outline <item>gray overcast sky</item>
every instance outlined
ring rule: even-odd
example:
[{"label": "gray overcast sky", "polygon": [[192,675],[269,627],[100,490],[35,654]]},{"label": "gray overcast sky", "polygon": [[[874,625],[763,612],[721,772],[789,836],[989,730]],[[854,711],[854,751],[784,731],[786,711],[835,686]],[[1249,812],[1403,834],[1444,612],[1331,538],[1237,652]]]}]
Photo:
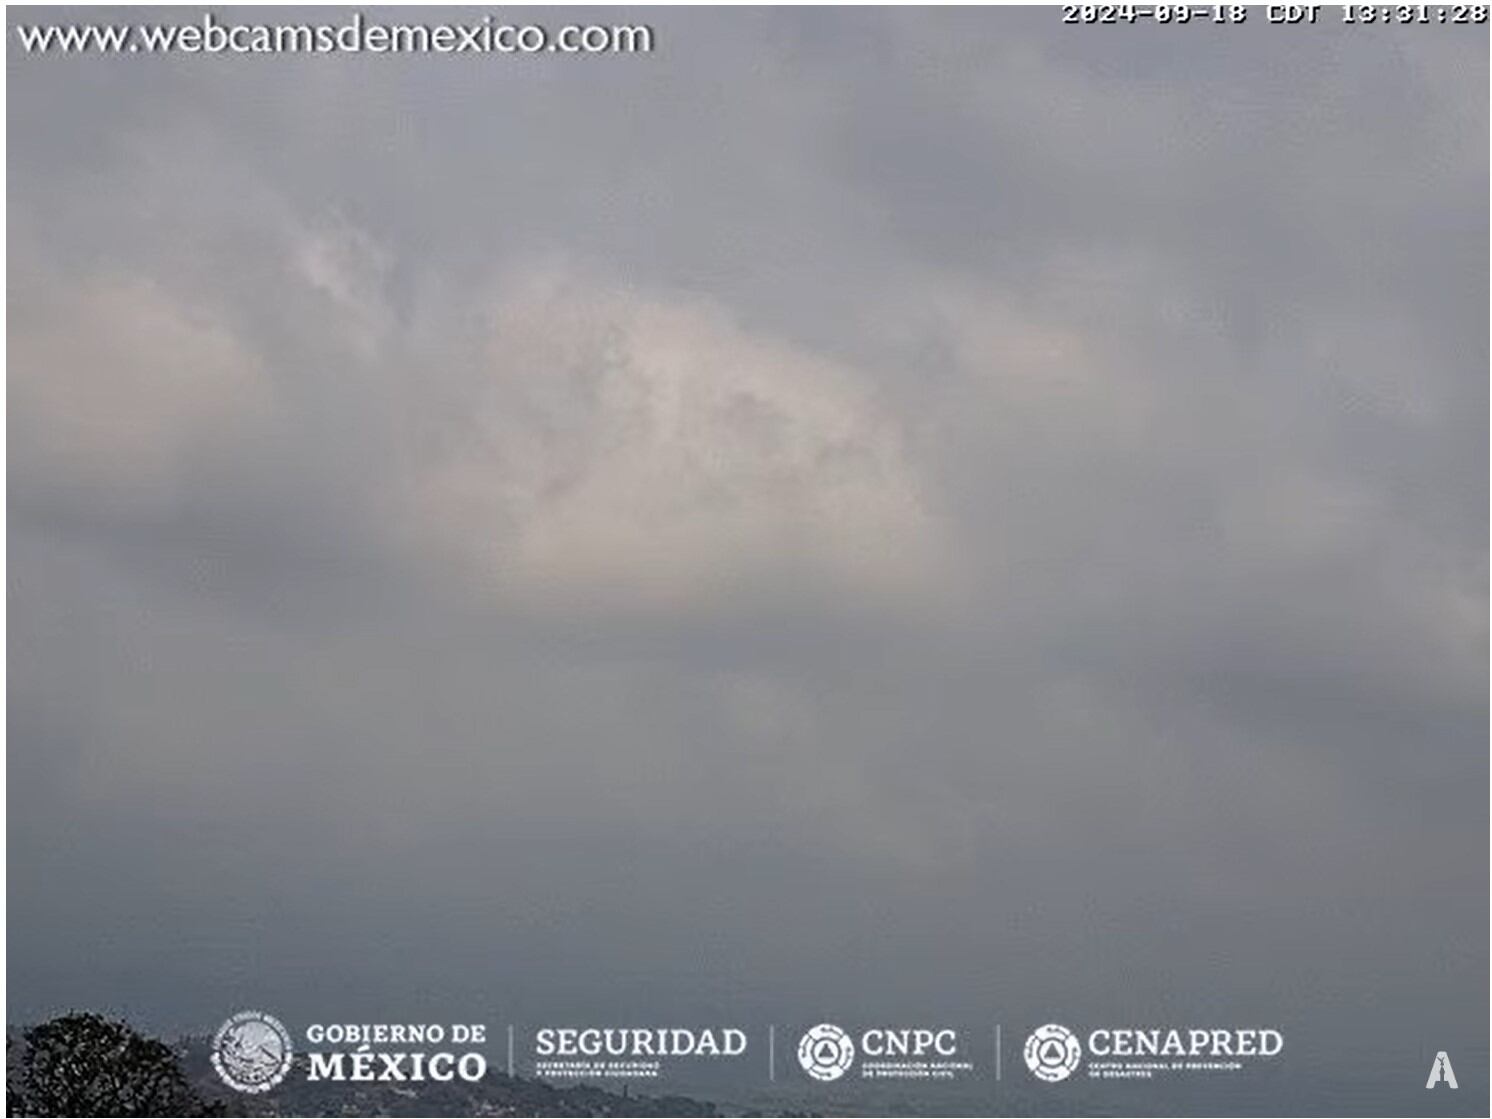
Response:
[{"label": "gray overcast sky", "polygon": [[1064,28],[1052,11],[650,10],[657,52],[622,58],[40,58],[9,54],[9,1011],[23,1019],[72,1005],[118,1007],[159,1028],[206,1028],[244,1004],[309,1018],[398,1021],[406,1014],[772,1017],[861,1013],[1284,1022],[1324,1067],[1420,1072],[1421,1048],[1474,1047],[1457,1071],[1486,1101],[1488,42],[1485,28],[1264,27]]}]

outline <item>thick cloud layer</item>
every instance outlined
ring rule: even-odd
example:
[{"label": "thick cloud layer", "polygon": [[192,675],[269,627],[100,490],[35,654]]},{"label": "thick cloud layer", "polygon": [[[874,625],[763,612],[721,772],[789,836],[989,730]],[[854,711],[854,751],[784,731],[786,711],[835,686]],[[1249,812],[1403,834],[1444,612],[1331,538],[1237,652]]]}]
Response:
[{"label": "thick cloud layer", "polygon": [[10,1012],[23,1018],[71,1004],[119,1006],[164,1027],[205,1027],[242,1003],[304,1014],[652,1015],[965,1013],[989,1020],[1104,1015],[1281,1021],[1335,1067],[1368,1067],[1391,1088],[1431,1050],[1476,1042],[1486,1086],[1487,38],[1424,28],[1187,28],[1184,53],[1158,31],[1063,30],[1050,12],[654,12],[659,53],[632,58],[10,58]]}]

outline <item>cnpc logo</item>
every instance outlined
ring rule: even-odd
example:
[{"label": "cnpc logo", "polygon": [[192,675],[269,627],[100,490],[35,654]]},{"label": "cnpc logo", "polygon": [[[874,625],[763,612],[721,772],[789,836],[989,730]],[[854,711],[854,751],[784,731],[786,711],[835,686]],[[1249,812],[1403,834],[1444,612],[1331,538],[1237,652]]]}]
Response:
[{"label": "cnpc logo", "polygon": [[877,1029],[866,1030],[862,1035],[861,1050],[868,1057],[922,1057],[929,1056],[952,1057],[958,1054],[958,1042],[956,1030],[950,1029]]},{"label": "cnpc logo", "polygon": [[858,1053],[867,1064],[897,1059],[952,1058],[959,1053],[957,1031],[952,1029],[871,1027],[859,1035],[858,1046],[847,1031],[832,1023],[820,1023],[804,1033],[799,1041],[797,1054],[800,1065],[810,1077],[825,1082],[837,1080],[852,1066]]}]

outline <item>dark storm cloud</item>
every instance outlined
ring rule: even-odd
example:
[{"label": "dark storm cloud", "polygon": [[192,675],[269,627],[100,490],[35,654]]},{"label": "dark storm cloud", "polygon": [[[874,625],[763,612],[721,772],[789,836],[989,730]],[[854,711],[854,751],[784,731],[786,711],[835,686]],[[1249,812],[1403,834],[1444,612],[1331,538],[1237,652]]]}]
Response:
[{"label": "dark storm cloud", "polygon": [[1435,31],[1191,29],[1187,53],[1150,34],[1066,33],[1029,12],[653,12],[662,51],[628,59],[11,59],[11,1002],[21,1016],[69,1003],[126,1004],[163,1024],[203,1026],[240,1002],[377,1014],[435,997],[536,1013],[745,1006],[765,1017],[832,1005],[1161,1007],[1183,1013],[1204,983],[1225,1006],[1345,1030],[1338,993],[1373,973],[1405,1028],[1471,1029],[1486,1018],[1486,42]]}]

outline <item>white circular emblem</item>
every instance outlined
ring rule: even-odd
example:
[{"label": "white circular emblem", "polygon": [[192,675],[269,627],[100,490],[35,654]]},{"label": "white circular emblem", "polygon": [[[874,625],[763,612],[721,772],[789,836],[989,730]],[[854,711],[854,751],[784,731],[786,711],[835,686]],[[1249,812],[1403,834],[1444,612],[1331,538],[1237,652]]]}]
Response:
[{"label": "white circular emblem", "polygon": [[853,1063],[855,1052],[854,1045],[850,1037],[838,1026],[828,1023],[823,1023],[813,1027],[802,1036],[797,1051],[799,1063],[808,1075],[820,1081],[833,1081],[841,1077]]},{"label": "white circular emblem", "polygon": [[1053,1023],[1044,1025],[1033,1031],[1024,1045],[1024,1059],[1030,1070],[1037,1078],[1053,1083],[1065,1080],[1077,1067],[1081,1059],[1081,1046],[1073,1032],[1064,1026]]},{"label": "white circular emblem", "polygon": [[221,1025],[213,1040],[211,1062],[224,1083],[240,1092],[257,1093],[268,1091],[283,1081],[292,1064],[293,1052],[290,1035],[279,1019],[265,1013],[253,1010],[236,1013]]}]

